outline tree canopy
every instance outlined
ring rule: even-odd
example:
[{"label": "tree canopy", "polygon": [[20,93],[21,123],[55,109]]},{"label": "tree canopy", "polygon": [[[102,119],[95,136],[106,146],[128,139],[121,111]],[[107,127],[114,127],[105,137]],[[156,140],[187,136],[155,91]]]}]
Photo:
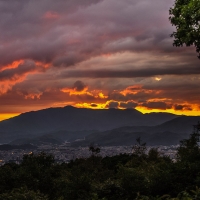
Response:
[{"label": "tree canopy", "polygon": [[55,162],[53,156],[42,152],[38,154],[32,154],[24,155],[22,164],[8,163],[0,167],[0,200],[91,200],[177,200],[187,200],[200,199],[200,150],[198,144],[198,137],[195,133],[190,135],[190,138],[182,140],[177,150],[176,160],[173,160],[159,152],[157,148],[146,149],[146,143],[142,143],[140,138],[137,139],[137,143],[133,147],[133,153],[116,155],[111,157],[101,157],[98,153],[100,148],[92,144],[89,149],[92,153],[89,158],[81,158],[65,163],[59,164]]},{"label": "tree canopy", "polygon": [[198,57],[200,60],[200,1],[198,0],[175,0],[175,4],[174,5],[169,11],[170,16],[169,19],[172,25],[176,26],[176,32],[171,33],[171,37],[174,37],[174,41],[173,45],[178,47],[184,45],[189,46],[194,45],[196,48],[196,52],[199,54]]}]

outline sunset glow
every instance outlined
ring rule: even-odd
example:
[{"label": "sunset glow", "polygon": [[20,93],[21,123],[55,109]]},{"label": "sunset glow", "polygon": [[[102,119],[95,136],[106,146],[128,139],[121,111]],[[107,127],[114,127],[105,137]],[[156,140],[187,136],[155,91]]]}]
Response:
[{"label": "sunset glow", "polygon": [[19,115],[21,113],[6,113],[8,114],[4,113],[6,114],[0,114],[0,121],[5,120],[11,118],[12,118]]},{"label": "sunset glow", "polygon": [[[1,5],[6,7],[5,13],[0,13],[1,20],[0,55],[0,121],[25,112],[52,107],[63,107],[67,105],[71,105],[79,108],[104,109],[114,108],[119,109],[136,109],[142,113],[159,112],[167,112],[182,115],[200,115],[200,63],[194,52],[194,47],[183,47],[179,48],[173,47],[173,38],[169,37],[174,30],[169,21],[169,9],[173,4],[173,0],[165,1],[155,0],[153,4],[149,1],[143,0],[139,1],[119,0],[116,4],[116,0],[62,1],[64,0],[35,1],[27,2],[16,0],[13,7],[11,1],[3,1]],[[41,8],[36,10],[32,8]]]},{"label": "sunset glow", "polygon": [[150,110],[145,108],[140,107],[136,108],[136,109],[144,114],[149,113],[155,112],[156,113],[161,112],[170,113],[178,115],[182,115],[193,116],[199,116],[200,114],[199,115],[199,110],[194,110],[190,111],[184,110],[186,111],[177,111],[173,109],[159,110],[161,109],[152,109]]}]

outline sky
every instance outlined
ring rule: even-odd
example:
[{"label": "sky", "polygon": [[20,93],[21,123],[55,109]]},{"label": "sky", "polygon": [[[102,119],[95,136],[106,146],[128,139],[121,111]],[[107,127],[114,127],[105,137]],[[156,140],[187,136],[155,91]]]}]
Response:
[{"label": "sky", "polygon": [[197,57],[194,47],[173,47],[173,40],[170,36],[175,29],[169,22],[169,8],[174,5],[174,0],[63,0],[0,0],[0,111],[0,120],[6,119],[25,112],[53,107],[62,107],[70,105],[80,108],[90,108],[94,109],[115,108],[123,109],[134,108],[144,113],[155,112],[168,112],[183,115],[200,115],[200,61]]}]

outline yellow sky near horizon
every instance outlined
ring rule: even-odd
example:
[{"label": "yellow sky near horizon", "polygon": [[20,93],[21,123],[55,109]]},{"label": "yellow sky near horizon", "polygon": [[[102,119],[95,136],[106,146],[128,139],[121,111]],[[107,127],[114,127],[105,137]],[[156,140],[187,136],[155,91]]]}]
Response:
[{"label": "yellow sky near horizon", "polygon": [[0,114],[0,121],[1,121],[12,118],[13,117],[20,115],[22,113],[2,113],[4,114]]},{"label": "yellow sky near horizon", "polygon": [[[177,115],[195,116],[200,116],[200,111],[196,110],[195,112],[195,110],[189,111],[188,110],[184,111],[176,111],[172,109],[163,110],[155,109],[151,109],[151,110],[143,108],[136,108],[136,110],[137,110],[143,113],[143,114],[152,113],[156,113],[160,112],[171,113]],[[0,121],[1,121],[12,118],[21,114],[22,113],[3,113],[1,114],[0,115]],[[100,106],[96,109],[105,109],[107,108],[101,107]],[[84,106],[84,108],[95,109],[91,107],[90,108],[86,106]]]}]

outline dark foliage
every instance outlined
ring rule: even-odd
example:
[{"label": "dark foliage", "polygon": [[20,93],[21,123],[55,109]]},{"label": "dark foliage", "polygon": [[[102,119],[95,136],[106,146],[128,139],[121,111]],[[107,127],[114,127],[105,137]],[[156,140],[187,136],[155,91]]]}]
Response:
[{"label": "dark foliage", "polygon": [[184,45],[189,46],[194,45],[196,48],[196,50],[199,54],[198,58],[200,59],[200,1],[198,0],[175,0],[175,2],[174,7],[170,9],[169,13],[170,13],[170,23],[176,27],[176,32],[173,32],[171,36],[174,37],[174,41],[173,45],[178,46],[182,46]]},{"label": "dark foliage", "polygon": [[[92,154],[88,159],[79,159],[69,162],[71,163],[55,164],[53,156],[42,153],[36,155],[34,154],[25,155],[22,163],[18,165],[13,163],[6,164],[0,167],[0,175],[1,179],[0,186],[0,200],[34,200],[38,199],[49,200],[116,200],[149,199],[200,199],[200,151],[197,142],[197,137],[193,133],[189,139],[181,141],[178,149],[176,162],[172,161],[169,157],[162,156],[156,148],[152,148],[149,152],[146,152],[146,146],[138,137],[137,144],[133,146],[133,154],[122,154],[111,157],[107,157],[103,158],[98,155],[99,149]],[[97,148],[92,146],[91,151]]]}]

